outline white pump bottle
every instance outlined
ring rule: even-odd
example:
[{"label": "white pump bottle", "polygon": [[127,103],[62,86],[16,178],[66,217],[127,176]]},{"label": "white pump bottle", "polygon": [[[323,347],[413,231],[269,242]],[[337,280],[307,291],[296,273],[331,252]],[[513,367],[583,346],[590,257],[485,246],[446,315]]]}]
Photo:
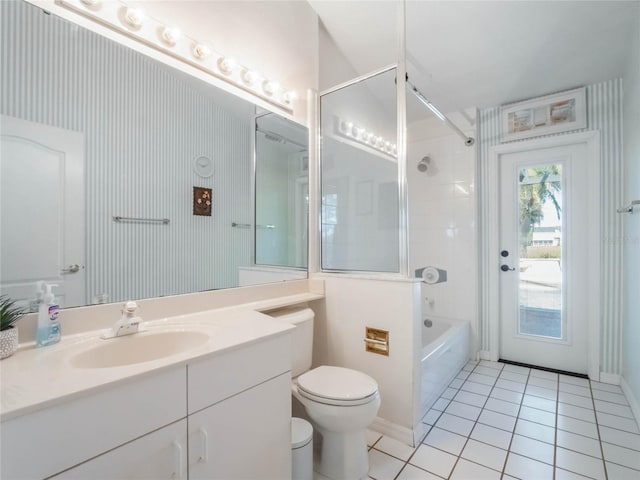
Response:
[{"label": "white pump bottle", "polygon": [[61,337],[61,330],[58,318],[59,314],[59,305],[55,302],[55,298],[52,292],[52,287],[59,286],[55,284],[45,284],[46,291],[43,303],[39,306],[36,339],[36,346],[39,347],[47,346],[59,342]]}]

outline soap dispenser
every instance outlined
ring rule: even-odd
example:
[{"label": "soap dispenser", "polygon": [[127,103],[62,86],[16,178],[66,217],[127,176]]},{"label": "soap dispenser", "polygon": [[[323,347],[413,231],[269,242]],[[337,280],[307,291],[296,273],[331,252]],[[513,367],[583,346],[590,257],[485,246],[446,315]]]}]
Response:
[{"label": "soap dispenser", "polygon": [[59,286],[55,284],[45,284],[46,292],[43,301],[38,310],[38,317],[36,339],[36,346],[39,347],[47,346],[59,342],[61,337],[61,330],[58,318],[59,314],[59,305],[55,302],[55,298],[52,292],[52,288]]}]

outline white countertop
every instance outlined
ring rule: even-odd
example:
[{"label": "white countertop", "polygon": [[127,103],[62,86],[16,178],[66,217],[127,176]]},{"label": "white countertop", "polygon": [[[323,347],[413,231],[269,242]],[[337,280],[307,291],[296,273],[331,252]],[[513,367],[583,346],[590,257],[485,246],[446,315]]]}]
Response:
[{"label": "white countertop", "polygon": [[77,354],[91,349],[106,342],[118,342],[121,338],[105,340],[99,337],[105,330],[96,330],[63,337],[60,343],[38,349],[32,344],[23,345],[13,356],[0,361],[1,395],[0,400],[0,420],[4,421],[104,388],[117,382],[125,381],[157,370],[184,365],[196,359],[219,354],[270,337],[287,333],[292,327],[260,312],[323,298],[321,294],[303,293],[240,305],[167,318],[143,323],[147,334],[165,331],[196,331],[208,334],[210,338],[205,343],[182,352],[154,360],[109,368],[82,368],[72,365],[70,360]]}]

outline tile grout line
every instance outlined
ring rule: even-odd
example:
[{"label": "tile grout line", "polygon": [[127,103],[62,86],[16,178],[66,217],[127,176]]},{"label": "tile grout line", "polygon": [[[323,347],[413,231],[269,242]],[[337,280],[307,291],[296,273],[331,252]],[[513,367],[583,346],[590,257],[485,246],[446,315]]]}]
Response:
[{"label": "tile grout line", "polygon": [[518,421],[520,418],[520,413],[526,392],[526,388],[529,382],[531,375],[531,367],[529,370],[522,394],[522,396],[515,422],[511,436],[511,438],[507,450],[507,454],[504,461],[501,477],[505,477],[503,476],[508,474],[506,474],[506,466],[508,462],[511,452],[511,448],[515,434],[516,429]]},{"label": "tile grout line", "polygon": [[596,429],[598,437],[598,441],[602,458],[603,468],[604,470],[605,480],[609,480],[605,456],[603,447],[602,442],[602,438],[600,434],[600,427],[598,419],[598,411],[596,410],[595,399],[593,395],[593,389],[591,385],[591,381],[589,381],[589,390],[590,390],[595,419],[596,419]]},{"label": "tile grout line", "polygon": [[558,442],[558,418],[559,412],[560,380],[560,375],[557,375],[557,380],[556,399],[555,406],[556,410],[555,414],[554,437],[554,444],[553,467],[553,480],[556,480],[557,464]]}]

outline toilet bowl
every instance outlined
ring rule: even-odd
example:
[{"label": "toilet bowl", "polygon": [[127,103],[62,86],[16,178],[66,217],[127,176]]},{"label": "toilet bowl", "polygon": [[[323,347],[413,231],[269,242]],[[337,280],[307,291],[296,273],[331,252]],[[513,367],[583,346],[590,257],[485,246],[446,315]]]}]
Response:
[{"label": "toilet bowl", "polygon": [[350,480],[366,478],[369,470],[366,436],[366,429],[375,418],[381,402],[376,382],[370,377],[358,371],[339,367],[321,366],[299,376],[292,386],[292,393],[304,407],[313,425],[317,440],[314,452],[314,470],[328,478],[336,480]]},{"label": "toilet bowl", "polygon": [[366,429],[376,417],[381,401],[376,381],[362,372],[346,368],[331,366],[320,366],[311,370],[314,313],[310,308],[285,308],[268,314],[274,318],[296,326],[292,333],[292,394],[304,408],[306,413],[314,428],[314,470],[324,476],[332,480],[357,480],[366,478],[369,470],[368,453],[366,442]]}]

